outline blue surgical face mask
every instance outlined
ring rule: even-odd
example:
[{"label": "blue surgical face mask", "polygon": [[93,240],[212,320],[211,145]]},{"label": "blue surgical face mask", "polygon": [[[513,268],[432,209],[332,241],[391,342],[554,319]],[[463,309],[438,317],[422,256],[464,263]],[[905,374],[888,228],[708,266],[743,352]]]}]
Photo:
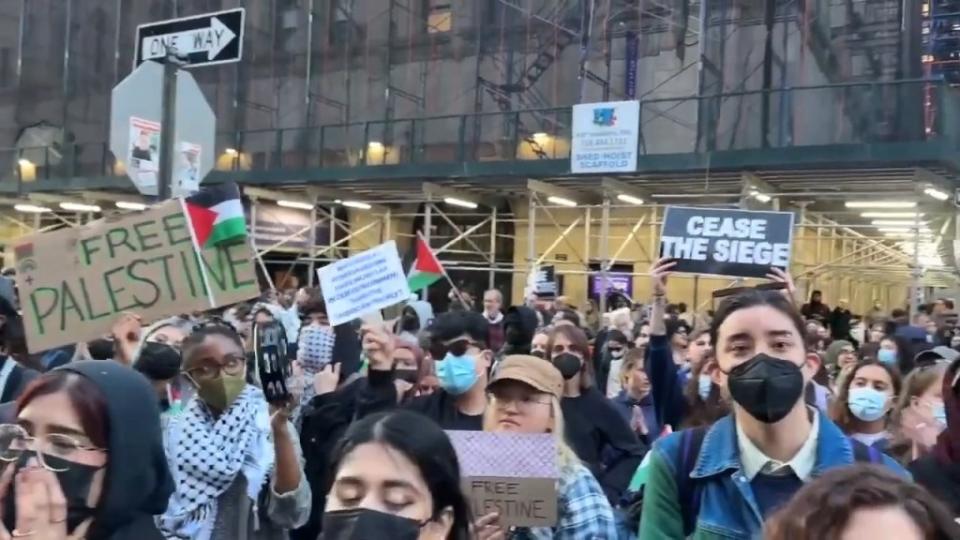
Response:
[{"label": "blue surgical face mask", "polygon": [[461,395],[471,388],[476,382],[478,378],[476,370],[476,359],[471,355],[467,354],[460,356],[455,356],[448,352],[444,359],[435,363],[436,374],[440,387],[452,395]]},{"label": "blue surgical face mask", "polygon": [[852,414],[857,418],[863,421],[868,422],[876,421],[881,418],[886,414],[888,397],[885,393],[870,387],[850,388],[848,399],[848,406]]},{"label": "blue surgical face mask", "polygon": [[893,365],[897,363],[897,352],[889,349],[880,349],[877,354],[877,359],[882,363],[888,365]]},{"label": "blue surgical face mask", "polygon": [[711,376],[707,374],[700,374],[698,380],[698,394],[702,401],[706,401],[710,394],[712,388],[713,382]]},{"label": "blue surgical face mask", "polygon": [[947,422],[946,416],[945,405],[943,402],[939,402],[932,405],[931,410],[933,418],[942,426],[946,426]]}]

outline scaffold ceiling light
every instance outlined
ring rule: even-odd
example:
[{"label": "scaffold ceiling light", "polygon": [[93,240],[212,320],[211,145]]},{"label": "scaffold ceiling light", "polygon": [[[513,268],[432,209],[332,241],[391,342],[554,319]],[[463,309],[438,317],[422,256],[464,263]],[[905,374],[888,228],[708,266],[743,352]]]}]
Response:
[{"label": "scaffold ceiling light", "polygon": [[471,209],[478,209],[478,204],[474,202],[455,197],[446,197],[442,200],[447,204],[464,208]]},{"label": "scaffold ceiling light", "polygon": [[846,208],[857,209],[871,208],[882,209],[905,209],[914,208],[918,205],[916,201],[847,201],[845,204]]}]

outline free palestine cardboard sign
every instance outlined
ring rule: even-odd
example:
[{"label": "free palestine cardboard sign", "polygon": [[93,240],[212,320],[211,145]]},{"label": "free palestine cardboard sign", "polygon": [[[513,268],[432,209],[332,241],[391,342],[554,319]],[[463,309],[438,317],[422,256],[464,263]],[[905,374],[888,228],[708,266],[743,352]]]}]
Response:
[{"label": "free palestine cardboard sign", "polygon": [[259,294],[253,255],[247,242],[241,240],[197,249],[190,225],[179,200],[171,200],[139,213],[103,219],[84,226],[27,236],[15,245],[18,286],[29,352],[37,352],[77,342],[84,342],[103,336],[121,313],[129,311],[140,316],[147,322],[173,315],[214,308],[246,300]]}]

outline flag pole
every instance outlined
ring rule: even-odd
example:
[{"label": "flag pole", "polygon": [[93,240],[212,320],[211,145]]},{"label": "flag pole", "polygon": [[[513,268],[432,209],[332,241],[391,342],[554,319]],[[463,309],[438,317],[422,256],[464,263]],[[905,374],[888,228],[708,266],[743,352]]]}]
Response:
[{"label": "flag pole", "polygon": [[185,199],[182,197],[178,197],[181,209],[187,222],[187,228],[189,232],[200,272],[202,283],[206,292],[210,305],[211,310],[216,308],[216,304],[212,289],[211,289],[205,263],[202,257],[202,253],[196,235],[190,215],[186,207]]},{"label": "flag pole", "polygon": [[[466,310],[473,306],[468,306],[459,289],[454,283],[447,273],[445,267],[441,264],[439,264],[440,269],[443,276],[447,280],[460,302]],[[418,239],[423,240],[428,249],[430,248],[429,243],[423,235],[421,230],[417,230]],[[437,258],[437,262],[439,263],[438,253],[433,253],[434,257]]]}]

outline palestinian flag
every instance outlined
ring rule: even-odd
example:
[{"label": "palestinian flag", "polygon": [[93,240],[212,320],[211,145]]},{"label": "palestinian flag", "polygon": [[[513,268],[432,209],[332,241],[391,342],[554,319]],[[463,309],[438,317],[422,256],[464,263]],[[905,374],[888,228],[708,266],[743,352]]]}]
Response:
[{"label": "palestinian flag", "polygon": [[206,188],[184,199],[183,205],[188,217],[198,248],[202,249],[243,239],[247,233],[246,222],[239,189],[235,183],[229,182]]},{"label": "palestinian flag", "polygon": [[416,292],[425,288],[442,278],[444,275],[444,269],[436,257],[423,237],[418,234],[416,242],[416,259],[408,276],[408,284],[411,292]]}]

